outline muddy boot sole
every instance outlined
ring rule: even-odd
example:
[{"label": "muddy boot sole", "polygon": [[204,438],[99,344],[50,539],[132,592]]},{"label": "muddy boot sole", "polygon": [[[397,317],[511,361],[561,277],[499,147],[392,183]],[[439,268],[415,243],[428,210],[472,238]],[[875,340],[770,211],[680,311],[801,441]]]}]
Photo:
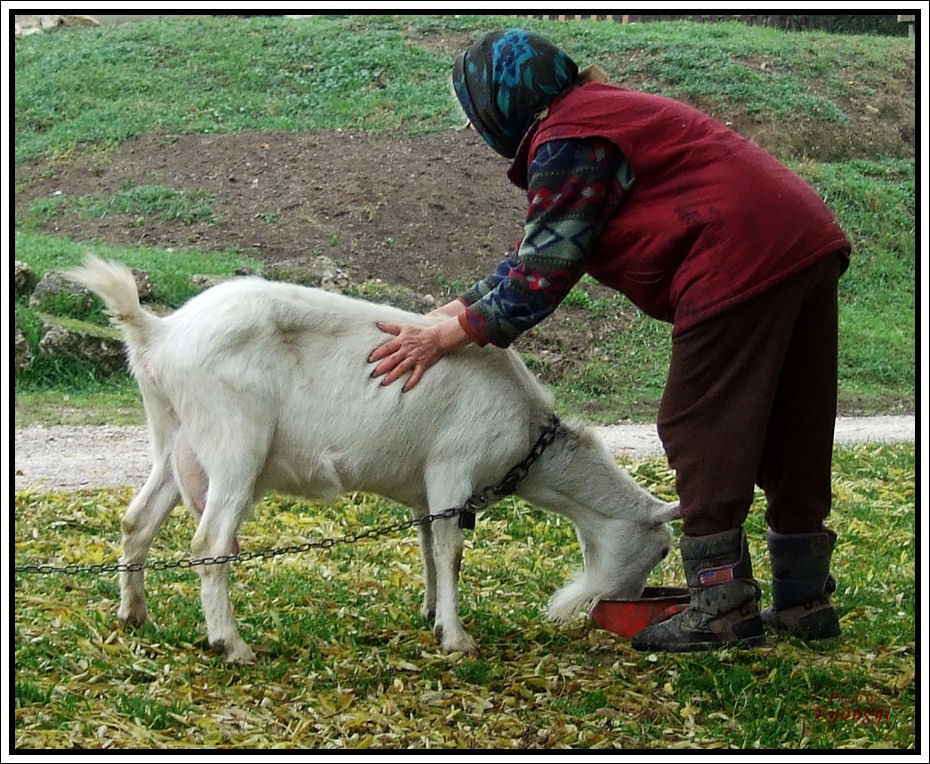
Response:
[{"label": "muddy boot sole", "polygon": [[766,628],[773,631],[794,636],[807,641],[823,642],[837,639],[843,634],[834,608],[828,603],[815,603],[806,605],[799,605],[785,610],[777,611],[773,608],[766,609],[761,615],[762,621]]}]

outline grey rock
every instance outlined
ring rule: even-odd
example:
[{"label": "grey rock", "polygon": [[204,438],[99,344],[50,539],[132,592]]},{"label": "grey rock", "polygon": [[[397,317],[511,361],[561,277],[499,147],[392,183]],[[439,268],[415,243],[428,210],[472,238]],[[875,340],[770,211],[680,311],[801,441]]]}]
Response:
[{"label": "grey rock", "polygon": [[229,280],[231,277],[219,275],[203,274],[195,274],[190,277],[190,282],[200,291],[204,291],[212,287]]},{"label": "grey rock", "polygon": [[379,279],[373,279],[353,286],[346,290],[347,294],[377,303],[385,304],[415,313],[424,313],[428,312],[436,307],[436,299],[430,295],[422,295],[404,286],[385,282]]},{"label": "grey rock", "polygon": [[343,270],[329,257],[322,255],[300,257],[269,264],[264,268],[264,276],[270,280],[283,281],[313,287],[319,287],[334,291],[338,291],[349,286],[351,280],[348,274]]},{"label": "grey rock", "polygon": [[53,356],[71,356],[91,362],[101,373],[108,375],[126,367],[124,347],[119,332],[115,329],[85,322],[68,319],[62,319],[44,314],[39,314],[43,324],[42,334],[39,344],[39,354]]},{"label": "grey rock", "polygon": [[140,269],[132,268],[131,270],[135,280],[140,301],[144,302],[150,300],[153,294],[153,289],[150,277],[146,271]]},{"label": "grey rock", "polygon": [[18,325],[15,321],[14,350],[14,365],[17,372],[27,369],[31,365],[33,357],[32,350],[27,339]]},{"label": "grey rock", "polygon": [[47,14],[45,15],[16,15],[14,25],[15,36],[18,38],[51,30],[63,26],[100,26],[99,21],[90,15],[61,15]]},{"label": "grey rock", "polygon": [[14,276],[15,296],[17,299],[31,293],[35,288],[38,280],[31,268],[28,264],[17,260],[14,263]]},{"label": "grey rock", "polygon": [[36,309],[41,309],[48,298],[64,294],[73,296],[81,310],[89,310],[93,305],[96,298],[89,290],[66,279],[58,271],[50,271],[41,278],[30,296],[29,305]]}]

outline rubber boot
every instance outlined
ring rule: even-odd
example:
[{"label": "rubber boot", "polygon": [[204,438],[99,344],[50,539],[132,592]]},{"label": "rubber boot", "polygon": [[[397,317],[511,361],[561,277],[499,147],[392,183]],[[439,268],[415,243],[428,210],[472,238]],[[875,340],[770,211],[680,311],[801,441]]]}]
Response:
[{"label": "rubber boot", "polygon": [[829,600],[829,595],[835,591],[836,585],[830,573],[830,564],[837,537],[832,530],[824,528],[822,532],[797,534],[782,534],[769,530],[767,542],[771,560],[773,580],[772,584],[773,606],[762,612],[763,623],[772,629],[785,631],[807,640],[820,640],[838,637],[841,631],[837,615]]},{"label": "rubber boot", "polygon": [[634,649],[642,651],[694,651],[731,646],[750,646],[760,643],[764,637],[764,629],[758,610],[759,587],[753,577],[747,541],[741,527],[720,533],[701,537],[682,536],[680,543],[683,564],[691,600],[687,609],[667,620],[646,628],[633,636],[631,644]]}]

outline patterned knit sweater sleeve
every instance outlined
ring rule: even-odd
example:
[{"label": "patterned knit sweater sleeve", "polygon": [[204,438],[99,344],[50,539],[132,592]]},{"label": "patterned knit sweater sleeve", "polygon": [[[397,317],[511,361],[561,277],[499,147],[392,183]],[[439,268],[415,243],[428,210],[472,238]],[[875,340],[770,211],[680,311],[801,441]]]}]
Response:
[{"label": "patterned knit sweater sleeve", "polygon": [[623,195],[632,186],[632,176],[625,158],[615,145],[601,138],[553,140],[541,146],[528,170],[528,208],[523,237],[515,254],[501,262],[495,271],[479,281],[459,297],[468,307],[459,317],[461,325],[475,343],[507,347],[518,336],[551,314],[583,274],[585,261],[598,237],[619,206]]}]

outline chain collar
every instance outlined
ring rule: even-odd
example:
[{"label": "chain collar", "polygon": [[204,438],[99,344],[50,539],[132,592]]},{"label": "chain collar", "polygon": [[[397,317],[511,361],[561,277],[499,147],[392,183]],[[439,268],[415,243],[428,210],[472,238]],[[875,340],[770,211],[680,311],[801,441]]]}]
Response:
[{"label": "chain collar", "polygon": [[459,528],[474,529],[477,511],[482,510],[504,497],[514,493],[518,484],[526,477],[531,467],[554,440],[561,423],[560,419],[553,413],[547,425],[533,446],[527,457],[510,470],[500,482],[493,486],[488,486],[470,497],[460,509],[459,520]]}]

